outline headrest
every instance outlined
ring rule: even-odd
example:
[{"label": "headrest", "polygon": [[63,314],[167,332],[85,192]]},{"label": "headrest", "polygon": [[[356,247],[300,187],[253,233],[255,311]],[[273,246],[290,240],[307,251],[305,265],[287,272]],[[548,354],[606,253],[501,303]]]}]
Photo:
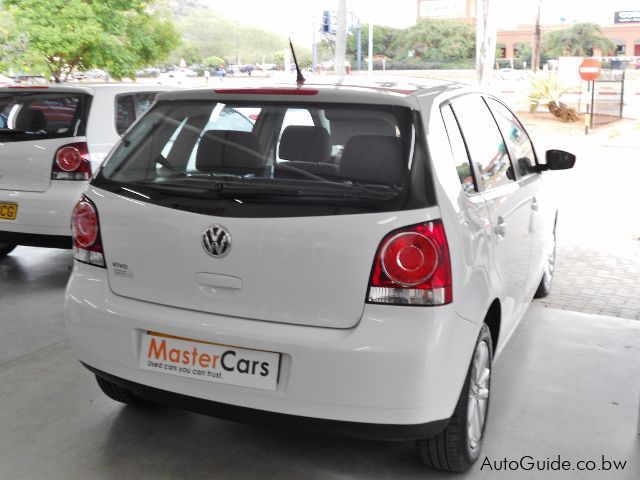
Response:
[{"label": "headrest", "polygon": [[279,162],[277,166],[286,166],[286,165],[317,175],[322,175],[339,176],[339,169],[338,165],[327,163],[312,163],[308,162],[288,161],[283,162]]},{"label": "headrest", "polygon": [[42,111],[22,108],[18,113],[15,122],[15,129],[33,132],[46,129],[47,124],[46,119]]},{"label": "headrest", "polygon": [[370,110],[348,109],[328,109],[324,112],[326,117],[331,123],[331,139],[333,144],[338,145],[345,145],[352,136],[368,135],[389,136],[394,136],[396,133],[396,120],[392,115],[382,112],[373,112]]},{"label": "headrest", "polygon": [[314,163],[329,162],[331,154],[331,143],[329,135],[325,128],[317,126],[287,126],[283,132],[280,143],[279,150],[279,155],[280,159],[294,161],[310,162]]},{"label": "headrest", "polygon": [[209,130],[201,137],[196,156],[196,168],[201,171],[214,171],[219,168],[244,170],[251,169],[262,169],[265,165],[265,161],[260,152],[260,145],[256,136],[251,132],[228,130]]},{"label": "headrest", "polygon": [[406,167],[401,145],[398,138],[391,136],[362,135],[352,137],[344,147],[340,168],[340,176],[366,182],[377,182],[396,185],[401,183]]}]

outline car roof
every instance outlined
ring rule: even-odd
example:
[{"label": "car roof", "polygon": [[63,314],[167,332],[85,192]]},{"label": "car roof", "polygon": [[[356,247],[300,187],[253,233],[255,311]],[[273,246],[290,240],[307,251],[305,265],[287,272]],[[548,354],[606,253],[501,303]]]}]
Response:
[{"label": "car roof", "polygon": [[305,83],[302,87],[292,83],[286,84],[267,84],[259,86],[240,83],[210,87],[175,91],[159,94],[158,100],[198,100],[269,101],[327,103],[386,104],[416,107],[418,98],[426,95],[433,96],[465,87],[461,83],[437,80],[419,79],[398,80],[387,78],[380,80],[359,79],[348,79],[339,83],[324,82]]},{"label": "car roof", "polygon": [[68,84],[26,85],[13,85],[0,87],[0,93],[16,93],[20,92],[24,93],[28,92],[75,93],[87,93],[92,95],[99,91],[110,91],[116,93],[120,93],[142,91],[169,91],[178,88],[174,86],[151,84],[123,83],[85,83],[77,85]]}]

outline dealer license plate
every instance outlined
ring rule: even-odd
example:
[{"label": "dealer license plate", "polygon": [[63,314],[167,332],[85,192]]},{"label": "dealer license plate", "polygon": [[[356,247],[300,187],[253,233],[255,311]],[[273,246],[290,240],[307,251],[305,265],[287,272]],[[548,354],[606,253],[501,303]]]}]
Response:
[{"label": "dealer license plate", "polygon": [[280,357],[279,353],[248,349],[181,338],[146,331],[142,336],[140,359],[140,367],[144,369],[187,378],[272,391],[276,391]]},{"label": "dealer license plate", "polygon": [[17,216],[18,204],[14,203],[0,203],[0,219],[11,220],[15,220]]}]

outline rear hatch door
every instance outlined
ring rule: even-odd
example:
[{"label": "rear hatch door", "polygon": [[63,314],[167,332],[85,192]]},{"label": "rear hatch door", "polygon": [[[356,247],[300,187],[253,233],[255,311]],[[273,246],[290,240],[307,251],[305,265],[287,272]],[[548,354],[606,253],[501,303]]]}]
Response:
[{"label": "rear hatch door", "polygon": [[[293,324],[338,328],[349,328],[357,324],[363,311],[370,273],[378,245],[387,232],[404,225],[438,218],[438,208],[403,212],[402,216],[387,212],[369,214],[281,218],[223,218],[182,211],[138,201],[103,190],[90,189],[90,195],[98,210],[111,290],[121,296],[170,306],[237,317]],[[222,227],[231,238],[225,254],[218,257],[208,254],[203,245],[203,232],[213,226]]]},{"label": "rear hatch door", "polygon": [[70,143],[84,141],[84,119],[87,106],[87,95],[83,93],[1,89],[0,94],[0,190],[8,190],[42,192],[50,187],[52,168],[56,151],[62,146]]}]

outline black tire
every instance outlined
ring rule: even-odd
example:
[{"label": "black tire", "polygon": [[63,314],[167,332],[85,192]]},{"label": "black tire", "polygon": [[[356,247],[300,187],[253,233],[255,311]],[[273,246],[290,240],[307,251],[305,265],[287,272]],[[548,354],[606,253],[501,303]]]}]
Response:
[{"label": "black tire", "polygon": [[[493,346],[489,328],[485,323],[480,331],[462,391],[453,414],[445,430],[433,437],[417,440],[418,451],[424,465],[436,469],[455,472],[465,472],[476,462],[480,455],[489,406],[489,398],[491,375],[491,367],[493,356]],[[480,433],[477,438],[473,439],[470,433],[469,414],[470,399],[473,395],[475,403],[479,401],[479,396],[475,392],[481,392],[474,380],[478,378],[476,368],[478,358],[487,354],[488,370],[486,378],[486,393],[484,413],[480,428],[475,430]],[[485,375],[484,370],[480,375]]]},{"label": "black tire", "polygon": [[99,386],[103,393],[113,400],[127,405],[131,407],[140,409],[154,406],[153,403],[139,397],[132,392],[97,375],[96,374],[96,379]]},{"label": "black tire", "polygon": [[16,244],[0,243],[0,258],[3,258],[16,248],[17,246]]},{"label": "black tire", "polygon": [[539,285],[534,295],[534,298],[538,299],[547,297],[550,294],[555,271],[556,253],[556,227],[557,219],[555,220],[553,234],[553,245],[550,253],[546,260],[543,275]]}]

